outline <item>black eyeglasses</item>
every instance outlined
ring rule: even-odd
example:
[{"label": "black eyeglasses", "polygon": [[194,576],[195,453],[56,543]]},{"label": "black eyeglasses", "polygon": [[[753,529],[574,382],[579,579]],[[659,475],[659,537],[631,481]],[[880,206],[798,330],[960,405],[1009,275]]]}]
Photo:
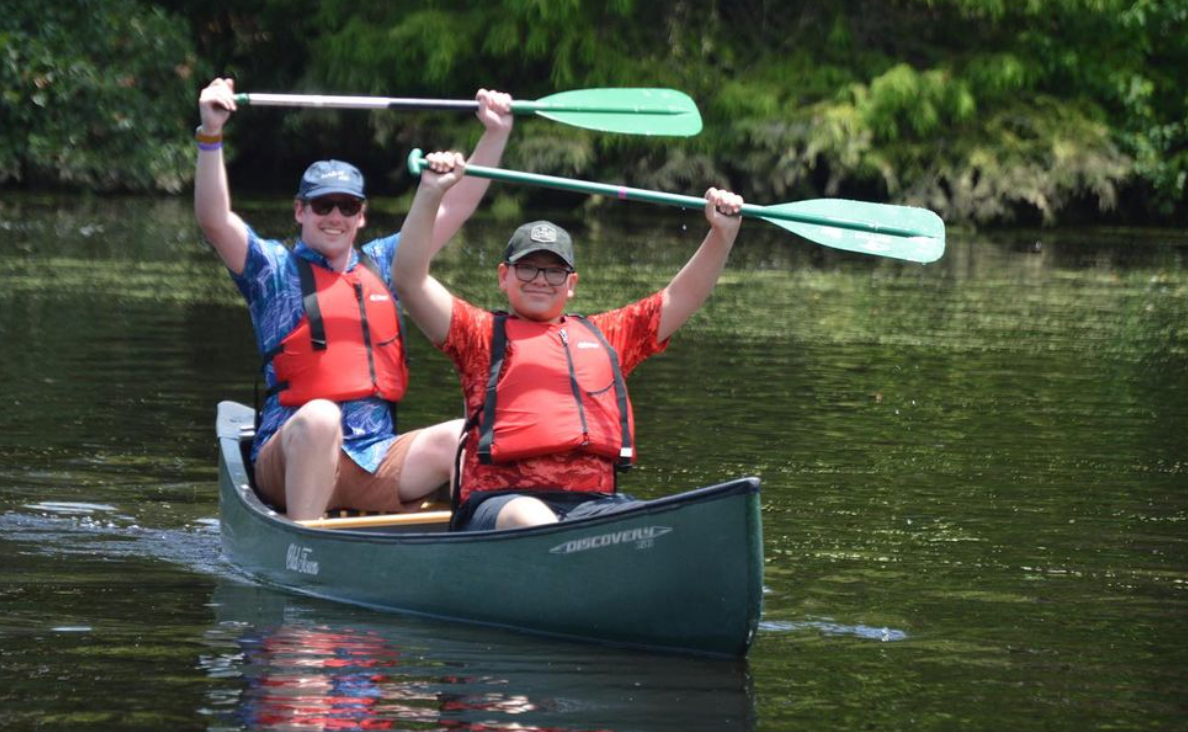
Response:
[{"label": "black eyeglasses", "polygon": [[532,282],[539,273],[544,273],[545,282],[552,286],[559,286],[565,283],[566,279],[575,270],[558,267],[539,267],[535,265],[526,263],[519,263],[512,265],[518,279],[523,282]]},{"label": "black eyeglasses", "polygon": [[349,217],[358,214],[361,210],[363,206],[363,201],[355,198],[335,199],[324,197],[306,200],[306,202],[314,213],[320,216],[325,216],[331,213],[336,206],[343,216]]}]

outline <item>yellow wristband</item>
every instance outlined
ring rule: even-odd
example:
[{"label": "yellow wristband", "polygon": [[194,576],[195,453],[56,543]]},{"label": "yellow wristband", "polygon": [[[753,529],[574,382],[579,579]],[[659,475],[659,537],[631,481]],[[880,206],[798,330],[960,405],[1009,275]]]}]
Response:
[{"label": "yellow wristband", "polygon": [[195,131],[195,139],[198,143],[209,144],[214,144],[221,143],[223,139],[222,133],[214,135],[207,134],[202,131],[202,127],[198,126]]}]

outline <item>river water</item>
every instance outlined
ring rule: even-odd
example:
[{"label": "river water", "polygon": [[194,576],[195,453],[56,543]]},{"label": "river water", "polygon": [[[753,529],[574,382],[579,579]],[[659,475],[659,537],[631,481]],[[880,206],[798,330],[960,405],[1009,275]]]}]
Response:
[{"label": "river water", "polygon": [[[725,662],[616,650],[376,613],[292,596],[243,581],[219,556],[214,418],[218,400],[251,401],[256,358],[245,307],[193,226],[189,200],[9,200],[0,203],[0,716],[0,729],[191,730],[921,730],[1188,729],[1188,237],[1181,232],[1092,230],[996,233],[951,232],[945,258],[926,267],[824,250],[763,222],[747,221],[727,272],[709,304],[632,381],[642,461],[623,487],[647,498],[743,475],[759,475],[764,486],[765,613],[749,659]],[[593,222],[554,212],[578,240],[582,277],[575,309],[596,312],[661,287],[701,240],[700,213],[609,203]],[[486,306],[499,305],[492,271],[513,223],[476,219],[443,254],[436,272],[459,293]],[[412,347],[413,393],[401,414],[410,426],[456,416],[461,400],[450,365],[418,338]],[[286,203],[247,209],[247,217],[268,236],[293,233]],[[400,218],[375,212],[369,224],[376,233],[397,227]]]}]

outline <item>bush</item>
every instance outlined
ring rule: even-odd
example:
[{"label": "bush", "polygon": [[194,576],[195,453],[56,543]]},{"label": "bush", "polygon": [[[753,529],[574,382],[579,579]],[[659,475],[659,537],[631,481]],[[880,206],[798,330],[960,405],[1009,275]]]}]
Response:
[{"label": "bush", "polygon": [[0,88],[4,97],[0,110],[0,183],[22,182],[28,185],[79,188],[100,191],[180,191],[192,177],[193,158],[190,126],[196,122],[191,79],[194,59],[186,21],[132,0],[65,0],[58,2],[6,2],[0,17]]}]

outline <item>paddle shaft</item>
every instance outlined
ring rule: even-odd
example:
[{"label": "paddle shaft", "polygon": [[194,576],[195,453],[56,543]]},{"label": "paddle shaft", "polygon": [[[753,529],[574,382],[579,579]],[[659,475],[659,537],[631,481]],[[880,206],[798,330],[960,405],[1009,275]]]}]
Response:
[{"label": "paddle shaft", "polygon": [[[479,110],[479,102],[474,100],[423,99],[413,98],[357,96],[251,93],[235,95],[236,103],[253,106],[299,107],[337,109],[376,109],[399,110],[451,111],[473,112]],[[513,113],[528,114],[555,112],[653,115],[681,115],[689,112],[672,105],[603,105],[573,104],[520,100],[512,100],[511,107]]]},{"label": "paddle shaft", "polygon": [[[659,192],[642,189],[473,165],[468,165],[465,170],[467,175],[501,181],[528,184],[582,193],[610,196],[623,200],[631,200],[687,208],[701,209],[705,206],[705,198]],[[777,219],[806,224],[904,237],[914,237],[925,236],[921,232],[872,222],[851,220],[810,214],[776,210],[759,205],[743,204],[740,213],[744,217],[764,219]],[[410,166],[418,172],[425,162],[418,150],[410,155]]]}]

